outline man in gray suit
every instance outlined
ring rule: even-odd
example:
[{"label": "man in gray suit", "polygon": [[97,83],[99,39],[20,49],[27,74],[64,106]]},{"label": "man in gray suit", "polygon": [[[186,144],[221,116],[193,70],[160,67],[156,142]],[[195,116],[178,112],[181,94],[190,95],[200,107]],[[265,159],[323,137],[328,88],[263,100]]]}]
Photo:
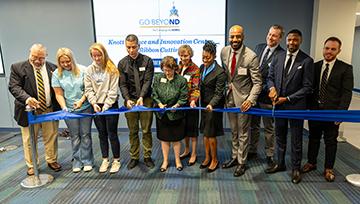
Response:
[{"label": "man in gray suit", "polygon": [[[269,89],[266,84],[267,78],[272,59],[280,52],[285,50],[280,46],[280,42],[284,33],[282,26],[278,25],[272,25],[270,28],[266,37],[266,43],[262,43],[257,45],[254,50],[258,57],[260,61],[260,70],[262,77],[263,83],[262,90],[258,98],[256,108],[268,109],[272,109],[272,103],[268,95]],[[262,118],[264,128],[265,144],[265,148],[267,164],[270,168],[274,163],[273,158],[275,146],[275,140],[274,119],[271,117],[264,117],[253,115],[251,119],[250,137],[248,159],[253,158],[257,156],[257,149],[260,133],[260,123]]]},{"label": "man in gray suit", "polygon": [[[226,107],[240,107],[241,111],[244,112],[248,111],[250,107],[256,105],[256,100],[261,90],[262,81],[260,72],[259,71],[259,63],[256,54],[250,49],[243,44],[244,34],[244,29],[238,25],[233,25],[229,31],[229,41],[230,45],[223,48],[221,52],[221,60],[228,77],[228,89],[226,95]],[[221,166],[224,168],[229,168],[235,166],[237,166],[234,172],[235,177],[242,176],[245,172],[245,163],[247,158],[249,137],[248,131],[250,126],[250,115],[245,114],[228,113],[232,134],[232,159]]]}]

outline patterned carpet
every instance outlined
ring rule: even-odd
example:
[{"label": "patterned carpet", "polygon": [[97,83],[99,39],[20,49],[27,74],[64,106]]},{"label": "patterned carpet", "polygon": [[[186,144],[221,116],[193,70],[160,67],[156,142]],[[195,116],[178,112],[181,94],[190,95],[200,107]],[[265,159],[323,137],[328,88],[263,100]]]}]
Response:
[{"label": "patterned carpet", "polygon": [[[157,166],[152,170],[148,170],[143,163],[132,170],[127,170],[126,166],[130,159],[128,151],[129,147],[127,133],[120,132],[119,136],[121,143],[121,160],[122,166],[119,172],[113,175],[106,174],[99,174],[97,170],[100,163],[100,152],[96,131],[93,135],[93,144],[96,161],[96,168],[90,173],[81,172],[76,174],[71,172],[71,147],[70,140],[59,138],[59,160],[63,167],[63,171],[55,172],[46,167],[43,156],[44,152],[42,141],[40,141],[39,150],[41,157],[40,173],[47,173],[55,176],[55,181],[44,187],[33,189],[25,189],[20,186],[20,182],[26,177],[26,172],[21,143],[21,136],[16,136],[1,142],[0,146],[13,145],[19,145],[18,149],[0,153],[0,203],[62,203],[177,203],[181,204],[186,203],[360,203],[360,188],[353,186],[345,181],[345,176],[354,173],[360,173],[360,151],[347,143],[339,143],[335,171],[337,177],[335,182],[331,183],[326,182],[322,176],[322,166],[324,158],[324,150],[322,145],[319,157],[319,165],[318,170],[306,174],[300,184],[295,185],[290,182],[291,170],[288,166],[288,171],[269,175],[264,173],[265,164],[264,151],[260,152],[258,158],[247,162],[248,169],[242,177],[237,178],[233,177],[233,169],[220,169],[210,174],[198,168],[203,156],[202,136],[199,140],[198,162],[195,166],[187,167],[184,160],[184,170],[180,172],[175,169],[174,158],[170,156],[171,166],[166,173],[161,173],[159,169],[162,159],[159,142],[154,135],[153,157]],[[219,160],[222,162],[230,158],[231,137],[228,132],[225,136],[219,138],[218,147]],[[307,138],[305,135],[303,153],[305,158],[307,143]],[[286,161],[289,166],[290,160],[288,156]]]}]

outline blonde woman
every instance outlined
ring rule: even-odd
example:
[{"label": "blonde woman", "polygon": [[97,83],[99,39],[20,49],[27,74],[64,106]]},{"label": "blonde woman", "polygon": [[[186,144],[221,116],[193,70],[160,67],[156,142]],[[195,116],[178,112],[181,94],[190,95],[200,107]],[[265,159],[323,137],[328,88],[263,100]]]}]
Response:
[{"label": "blonde woman", "polygon": [[[55,92],[56,98],[62,109],[66,111],[73,111],[79,113],[91,113],[91,107],[84,94],[84,83],[83,81],[86,67],[76,64],[72,51],[68,48],[59,48],[56,56],[57,62],[57,67],[52,76],[52,86]],[[72,169],[74,173],[80,172],[82,168],[86,172],[91,171],[93,167],[93,157],[91,133],[91,127],[92,119],[89,117],[77,119],[65,120],[70,132],[73,155]]]},{"label": "blonde woman", "polygon": [[[119,89],[118,85],[119,81],[119,71],[109,57],[105,47],[99,43],[94,43],[89,50],[93,63],[88,67],[84,81],[85,85],[85,95],[92,106],[95,112],[102,112],[112,108],[118,108],[118,93]],[[96,116],[94,119],[95,124],[98,131],[102,156],[102,163],[99,169],[100,174],[107,171],[110,164],[109,155],[109,140],[113,155],[113,161],[110,169],[110,173],[115,173],[119,171],[121,165],[120,162],[120,144],[117,133],[119,115],[106,115],[102,116]]]}]

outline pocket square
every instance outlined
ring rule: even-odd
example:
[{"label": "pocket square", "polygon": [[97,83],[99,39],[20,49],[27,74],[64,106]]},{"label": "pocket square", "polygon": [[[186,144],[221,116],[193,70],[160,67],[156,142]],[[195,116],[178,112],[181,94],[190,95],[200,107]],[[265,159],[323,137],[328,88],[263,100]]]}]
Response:
[{"label": "pocket square", "polygon": [[297,69],[302,69],[302,66],[298,66]]}]

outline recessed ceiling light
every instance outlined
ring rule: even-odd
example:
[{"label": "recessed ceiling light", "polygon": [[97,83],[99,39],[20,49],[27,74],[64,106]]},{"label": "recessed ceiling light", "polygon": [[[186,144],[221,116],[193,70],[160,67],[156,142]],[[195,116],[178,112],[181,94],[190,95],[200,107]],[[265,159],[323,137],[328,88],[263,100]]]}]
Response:
[{"label": "recessed ceiling light", "polygon": [[356,12],[356,15],[360,15],[360,12]]}]

